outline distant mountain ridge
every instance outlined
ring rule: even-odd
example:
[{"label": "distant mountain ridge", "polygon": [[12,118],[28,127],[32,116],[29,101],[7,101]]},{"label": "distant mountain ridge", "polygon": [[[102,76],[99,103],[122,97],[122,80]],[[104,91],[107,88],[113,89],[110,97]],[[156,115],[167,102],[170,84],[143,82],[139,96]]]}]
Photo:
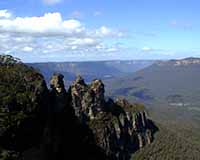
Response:
[{"label": "distant mountain ridge", "polygon": [[114,85],[109,85],[107,86],[111,86],[107,89],[114,91],[114,90],[118,91],[122,91],[123,88],[124,92],[122,93],[118,93],[123,95],[126,91],[130,93],[130,90],[138,90],[139,88],[147,92],[155,98],[158,97],[164,96],[165,100],[169,99],[168,95],[169,96],[173,93],[178,96],[175,97],[181,97],[176,94],[182,93],[180,92],[184,90],[189,91],[198,92],[199,90],[195,87],[198,86],[200,80],[200,76],[197,74],[200,70],[200,58],[195,58],[191,57],[183,59],[177,60],[159,61],[155,61],[155,63],[136,72],[127,76],[122,77],[115,79],[111,79],[106,82],[110,82]]},{"label": "distant mountain ridge", "polygon": [[148,66],[149,66],[155,62],[152,60],[130,60],[124,61],[118,60],[114,60],[112,61],[98,61],[78,62],[56,62],[36,63],[28,63],[28,65],[33,67],[41,71],[47,81],[49,81],[50,78],[53,73],[57,72],[61,73],[66,77],[65,81],[73,81],[77,75],[81,75],[85,77],[86,82],[92,81],[93,79],[98,78],[102,79],[103,80],[117,77],[127,75],[125,74],[133,73]]},{"label": "distant mountain ridge", "polygon": [[160,65],[162,66],[163,65],[168,65],[181,66],[186,65],[184,66],[189,65],[199,65],[200,63],[200,58],[193,57],[189,57],[187,58],[175,60],[163,61],[159,61],[155,64]]},{"label": "distant mountain ridge", "polygon": [[200,90],[199,86],[200,78],[200,58],[186,58],[179,60],[159,61],[145,68],[127,76],[122,77],[114,79],[107,80],[105,84],[107,86],[106,90],[108,95],[117,96],[127,97],[129,101],[136,101],[145,103],[149,108],[152,112],[157,114],[158,119],[162,118],[163,119],[167,120],[169,119],[174,121],[178,120],[183,121],[187,120],[187,123],[191,123],[197,127],[199,126],[200,120],[199,118],[200,114]]}]

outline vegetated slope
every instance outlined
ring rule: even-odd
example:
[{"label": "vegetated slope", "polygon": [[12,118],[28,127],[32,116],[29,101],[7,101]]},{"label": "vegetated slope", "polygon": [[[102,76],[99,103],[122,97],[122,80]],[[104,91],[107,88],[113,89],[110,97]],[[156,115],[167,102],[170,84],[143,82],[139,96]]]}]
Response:
[{"label": "vegetated slope", "polygon": [[[200,92],[200,88],[197,87],[199,83],[200,79],[200,74],[198,74],[200,67],[200,63],[188,64],[178,64],[182,62],[177,60],[177,61],[158,62],[135,73],[131,75],[117,79],[111,80],[112,85],[108,85],[107,89],[114,95],[130,96],[139,100],[146,101],[152,102],[150,101],[157,102],[176,103],[180,102],[186,105],[192,104],[193,105],[200,104],[199,94]],[[149,99],[147,96],[144,95],[149,95]]]},{"label": "vegetated slope", "polygon": [[61,73],[65,76],[65,80],[70,82],[74,80],[77,75],[80,75],[85,77],[86,82],[88,82],[96,78],[99,78],[103,80],[105,79],[109,79],[115,77],[119,77],[128,73],[133,73],[139,70],[152,64],[154,62],[150,60],[144,61],[146,60],[141,60],[135,61],[132,60],[128,61],[99,61],[79,62],[59,62],[39,63],[33,63],[27,64],[41,71],[47,81],[49,81],[50,78],[53,73],[57,72]]},{"label": "vegetated slope", "polygon": [[166,128],[159,126],[160,130],[160,131],[156,133],[155,140],[153,143],[136,152],[131,159],[136,160],[181,160],[185,159],[190,160],[199,160],[200,158],[200,145],[199,143],[195,144],[190,142],[187,138],[185,138],[184,132],[176,132],[175,133],[173,129]]},{"label": "vegetated slope", "polygon": [[[32,68],[26,66],[16,59],[10,56],[0,56],[0,159],[17,159],[20,152],[39,143],[42,136],[45,118],[46,118],[46,114],[41,115],[43,112],[46,106],[45,102],[47,97],[47,88],[42,75],[36,71]],[[40,106],[44,106],[43,108]]]}]

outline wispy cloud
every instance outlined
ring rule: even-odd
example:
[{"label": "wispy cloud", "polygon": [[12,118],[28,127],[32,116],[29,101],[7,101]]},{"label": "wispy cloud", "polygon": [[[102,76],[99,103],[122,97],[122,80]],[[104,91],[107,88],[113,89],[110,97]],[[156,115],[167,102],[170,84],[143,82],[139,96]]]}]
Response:
[{"label": "wispy cloud", "polygon": [[78,19],[83,18],[84,14],[83,16],[83,13],[77,10],[73,11],[70,15],[71,19],[72,18]]},{"label": "wispy cloud", "polygon": [[153,48],[147,47],[143,47],[141,50],[145,52],[148,52],[153,51]]},{"label": "wispy cloud", "polygon": [[109,28],[105,26],[101,26],[100,28],[96,30],[96,34],[94,35],[101,37],[110,37],[117,38],[121,38],[125,36],[125,32],[119,31],[121,30],[113,29]]},{"label": "wispy cloud", "polygon": [[103,13],[99,11],[95,11],[93,15],[97,17],[97,16],[101,16],[102,14]]},{"label": "wispy cloud", "polygon": [[33,48],[28,46],[25,46],[22,50],[25,52],[29,52],[33,51]]},{"label": "wispy cloud", "polygon": [[144,47],[138,51],[142,54],[148,54],[154,56],[156,56],[156,59],[158,55],[160,57],[165,56],[172,56],[176,54],[176,51],[175,51],[168,49],[163,49],[148,47]]},{"label": "wispy cloud", "polygon": [[193,25],[189,22],[176,20],[172,20],[171,22],[170,20],[170,25],[173,27],[184,29],[191,29]]},{"label": "wispy cloud", "polygon": [[44,3],[48,5],[52,5],[57,4],[63,1],[61,0],[43,0]]}]

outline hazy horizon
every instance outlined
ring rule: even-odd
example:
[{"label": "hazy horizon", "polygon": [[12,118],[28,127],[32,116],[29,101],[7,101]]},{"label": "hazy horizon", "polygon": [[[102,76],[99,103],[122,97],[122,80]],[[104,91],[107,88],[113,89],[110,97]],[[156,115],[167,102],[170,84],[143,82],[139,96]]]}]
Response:
[{"label": "hazy horizon", "polygon": [[21,61],[25,63],[31,63],[29,64],[34,63],[66,63],[64,62],[70,63],[74,63],[85,62],[83,63],[92,62],[109,62],[111,61],[116,62],[118,61],[123,62],[124,60],[124,62],[128,61],[126,62],[131,61],[163,61],[176,60],[180,60],[188,58],[200,58],[200,57],[184,57],[182,58],[163,59],[112,59],[108,60],[110,59],[100,60],[81,60],[83,61],[79,60],[75,61],[65,60],[61,61],[63,60],[59,61],[60,60],[56,61],[41,61],[31,62],[27,62]]}]

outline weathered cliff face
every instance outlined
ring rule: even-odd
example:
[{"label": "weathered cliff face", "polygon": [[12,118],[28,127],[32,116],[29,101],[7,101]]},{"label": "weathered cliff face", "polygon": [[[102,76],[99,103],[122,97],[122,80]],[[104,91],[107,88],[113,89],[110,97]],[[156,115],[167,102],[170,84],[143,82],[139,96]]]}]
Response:
[{"label": "weathered cliff face", "polygon": [[[118,116],[113,116],[112,114],[108,113],[103,113],[99,114],[97,118],[93,120],[90,121],[89,125],[93,132],[95,136],[96,144],[102,148],[108,154],[106,155],[111,155],[117,159],[130,159],[130,157],[133,153],[147,144],[150,144],[152,141],[152,133],[151,129],[146,126],[144,127],[143,125],[142,118],[145,113],[143,112],[139,112],[139,113],[131,115],[130,113],[124,114],[126,113],[122,113]],[[147,123],[144,124],[147,125]]]},{"label": "weathered cliff face", "polygon": [[90,85],[86,85],[82,77],[78,76],[77,78],[72,84],[69,91],[71,93],[72,101],[72,105],[75,111],[76,116],[82,121],[86,121],[90,119],[94,119],[96,115],[100,112],[102,112],[105,104],[104,95],[104,84],[99,80],[94,80]]},{"label": "weathered cliff face", "polygon": [[124,99],[117,99],[116,104],[122,108],[125,112],[119,116],[120,122],[123,125],[121,126],[127,127],[126,130],[127,130],[129,135],[132,136],[132,135],[136,135],[137,138],[136,138],[139,145],[136,147],[142,148],[145,144],[149,144],[152,142],[153,136],[152,138],[151,124],[147,117],[147,115],[142,104],[131,104],[127,101]]},{"label": "weathered cliff face", "polygon": [[15,64],[1,64],[0,67],[0,116],[0,159],[11,159],[56,160],[54,159],[64,160],[72,157],[78,160],[81,155],[82,159],[92,160],[96,159],[121,160],[129,160],[131,155],[137,150],[152,142],[152,138],[155,127],[152,122],[148,119],[143,105],[139,104],[130,104],[124,99],[118,99],[114,101],[110,99],[106,101],[104,97],[104,85],[101,80],[94,80],[90,84],[86,84],[80,76],[73,82],[68,91],[66,91],[63,80],[63,75],[59,74],[54,74],[50,82],[51,89],[48,90],[42,76],[38,73],[22,64]]},{"label": "weathered cliff face", "polygon": [[124,99],[119,99],[114,102],[110,99],[107,103],[104,98],[104,87],[103,83],[99,80],[94,80],[88,85],[84,83],[83,79],[79,76],[73,83],[69,91],[71,95],[72,99],[72,107],[76,110],[76,115],[80,120],[89,126],[93,133],[95,138],[96,144],[104,150],[106,154],[118,159],[128,159],[130,155],[138,149],[143,147],[143,146],[152,142],[152,135],[151,126],[147,123],[149,122],[146,116],[146,112],[144,110],[144,106],[140,104],[130,104]]}]

